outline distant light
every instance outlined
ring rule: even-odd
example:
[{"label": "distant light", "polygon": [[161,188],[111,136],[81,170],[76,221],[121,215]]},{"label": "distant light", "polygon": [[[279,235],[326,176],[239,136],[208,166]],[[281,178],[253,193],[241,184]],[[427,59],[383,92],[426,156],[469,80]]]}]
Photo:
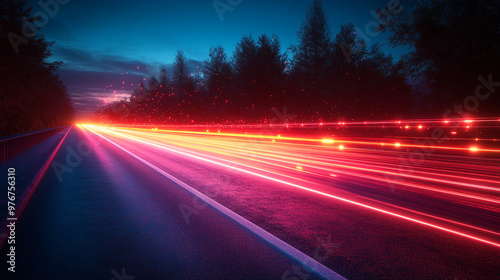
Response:
[{"label": "distant light", "polygon": [[473,152],[477,152],[479,149],[476,147],[470,147],[470,149],[469,150]]},{"label": "distant light", "polygon": [[338,176],[334,174],[330,174],[330,176],[335,177],[336,177]]},{"label": "distant light", "polygon": [[322,139],[322,143],[325,144],[333,144],[334,142],[334,140],[332,139]]},{"label": "distant light", "polygon": [[444,123],[447,124],[450,122],[447,120],[445,120]]},{"label": "distant light", "polygon": [[479,141],[479,138],[476,138],[475,141]]},{"label": "distant light", "polygon": [[339,150],[344,150],[344,146],[342,145],[340,145],[339,148]]},{"label": "distant light", "polygon": [[456,131],[452,131],[451,133],[452,135],[456,135],[458,133]]},{"label": "distant light", "polygon": [[409,126],[407,125],[406,124],[405,129],[409,129]]},{"label": "distant light", "polygon": [[464,123],[471,123],[474,121],[472,120],[464,120]]},{"label": "distant light", "polygon": [[418,129],[422,129],[423,127],[424,126],[420,125],[419,124]]},{"label": "distant light", "polygon": [[470,126],[466,126],[466,129],[470,129]]},{"label": "distant light", "polygon": [[296,169],[301,170],[302,170],[304,169],[300,166],[296,166]]},{"label": "distant light", "polygon": [[209,130],[206,130],[207,133],[209,133]]},{"label": "distant light", "polygon": [[397,147],[400,147],[402,145],[399,143],[395,143],[396,148]]}]

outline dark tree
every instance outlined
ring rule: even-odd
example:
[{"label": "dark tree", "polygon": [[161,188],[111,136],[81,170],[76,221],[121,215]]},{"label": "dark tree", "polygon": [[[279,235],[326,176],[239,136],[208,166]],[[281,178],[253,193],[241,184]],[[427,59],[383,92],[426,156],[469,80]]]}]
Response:
[{"label": "dark tree", "polygon": [[187,59],[184,53],[184,52],[179,50],[177,53],[174,63],[173,68],[173,74],[172,78],[173,86],[177,89],[181,91],[185,90],[189,83],[191,82],[190,79],[189,69],[187,63]]},{"label": "dark tree", "polygon": [[[491,74],[493,81],[498,81],[500,77],[500,1],[492,0],[428,0],[418,2],[414,8],[405,10],[402,14],[394,19],[387,29],[393,32],[389,40],[396,46],[409,46],[412,51],[403,59],[406,72],[422,83],[427,85],[430,91],[427,99],[432,98],[432,104],[425,110],[435,112],[433,116],[440,115],[448,108],[452,108],[455,103],[462,106],[466,97],[475,95],[475,89],[481,84],[477,77],[482,76],[486,81]],[[496,92],[480,101],[479,105],[471,103],[469,108],[477,109],[473,112],[467,112],[476,115],[489,116],[498,115],[498,108],[500,104],[500,95]],[[483,89],[482,94],[487,95],[487,89]]]},{"label": "dark tree", "polygon": [[263,117],[271,116],[271,109],[284,104],[283,95],[285,78],[286,59],[286,55],[281,53],[281,47],[279,37],[275,35],[271,36],[263,35],[259,37],[257,48],[256,71],[254,102],[258,107],[258,111],[262,111]]},{"label": "dark tree", "polygon": [[373,119],[383,119],[401,117],[408,114],[412,108],[413,100],[410,87],[408,86],[399,66],[394,65],[392,56],[383,54],[380,43],[369,47],[364,40],[359,37],[353,24],[341,24],[339,33],[335,37],[333,44],[334,52],[330,72],[331,78],[327,95],[322,95],[320,107],[323,115],[329,118],[337,118],[350,120]]},{"label": "dark tree", "polygon": [[271,108],[283,102],[283,94],[285,78],[286,59],[286,55],[282,53],[279,39],[275,34],[271,37],[264,35],[260,36],[257,42],[249,35],[243,37],[236,47],[233,59],[236,80],[235,83],[240,96],[238,106],[243,113],[242,118],[260,120],[268,119],[272,114]]},{"label": "dark tree", "polygon": [[328,83],[328,72],[331,60],[332,52],[332,36],[330,26],[328,22],[328,17],[324,8],[321,0],[314,0],[314,2],[307,12],[307,16],[298,33],[299,44],[296,49],[293,55],[293,61],[292,75],[293,79],[300,81],[305,86],[311,88],[320,88],[325,87]]},{"label": "dark tree", "polygon": [[173,90],[171,78],[166,67],[162,66],[160,70],[159,81],[160,105],[160,109],[161,119],[163,120],[167,119],[172,118],[171,110],[172,104],[172,90]]},{"label": "dark tree", "polygon": [[181,122],[190,119],[190,112],[195,112],[195,100],[194,102],[196,92],[195,83],[195,79],[190,75],[188,65],[188,61],[183,51],[179,50],[176,56],[173,66],[172,84],[173,84],[175,94],[173,99],[175,102],[173,105],[172,111],[176,120]]},{"label": "dark tree", "polygon": [[[249,110],[254,107],[252,100],[254,84],[256,79],[257,46],[255,41],[251,35],[244,35],[236,47],[233,57],[233,68],[235,72],[236,83],[235,84],[237,97],[236,106],[242,111]],[[244,118],[244,115],[240,116]]]},{"label": "dark tree", "polygon": [[160,74],[159,79],[160,87],[164,88],[168,88],[171,84],[171,79],[168,73],[168,71],[166,67],[164,66],[162,66],[160,70]]},{"label": "dark tree", "polygon": [[334,52],[333,55],[333,63],[332,68],[335,80],[340,79],[344,76],[343,74],[353,71],[360,61],[364,59],[367,54],[367,43],[357,35],[355,26],[351,23],[346,24],[341,24],[339,33],[335,37],[333,45]]},{"label": "dark tree", "polygon": [[360,102],[368,101],[373,93],[373,88],[366,89],[361,85],[366,81],[364,76],[362,84],[360,74],[362,74],[359,68],[361,63],[367,58],[368,51],[366,42],[357,35],[354,24],[350,23],[347,24],[341,24],[339,32],[336,35],[332,45],[333,53],[331,68],[329,72],[330,76],[330,89],[329,96],[323,96],[322,101],[322,108],[326,111],[326,115],[330,117],[349,119],[356,117],[364,117],[366,113],[359,105]]},{"label": "dark tree", "polygon": [[231,94],[232,84],[232,75],[233,75],[231,66],[224,49],[221,45],[210,49],[209,54],[209,59],[204,62],[203,77],[204,84],[205,84],[208,91],[206,98],[204,102],[206,106],[205,111],[211,116],[215,118],[224,119],[234,112],[231,108],[235,99]]},{"label": "dark tree", "polygon": [[66,93],[66,89],[54,73],[61,62],[48,63],[47,58],[51,56],[50,45],[43,37],[37,34],[38,30],[32,25],[26,23],[35,20],[31,15],[31,9],[27,7],[26,2],[17,0],[0,0],[0,10],[2,15],[0,19],[0,103],[2,109],[0,113],[0,136],[38,130],[68,124],[72,121],[74,112],[71,102]]},{"label": "dark tree", "polygon": [[351,103],[355,113],[350,115],[358,118],[363,117],[366,119],[391,119],[396,118],[409,117],[414,103],[411,89],[407,84],[405,77],[401,72],[400,64],[393,64],[393,59],[391,55],[387,55],[382,52],[380,44],[376,44],[368,48],[365,55],[356,64],[357,69],[353,72],[355,79],[354,87],[356,91],[355,96],[357,100]]}]

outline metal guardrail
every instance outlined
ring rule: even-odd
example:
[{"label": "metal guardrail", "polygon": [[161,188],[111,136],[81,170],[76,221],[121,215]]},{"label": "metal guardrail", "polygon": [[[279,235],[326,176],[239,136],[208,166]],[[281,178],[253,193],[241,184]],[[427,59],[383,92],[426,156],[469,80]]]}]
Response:
[{"label": "metal guardrail", "polygon": [[63,130],[66,127],[58,127],[54,128],[10,137],[3,140],[0,139],[0,164],[25,151],[50,137]]}]

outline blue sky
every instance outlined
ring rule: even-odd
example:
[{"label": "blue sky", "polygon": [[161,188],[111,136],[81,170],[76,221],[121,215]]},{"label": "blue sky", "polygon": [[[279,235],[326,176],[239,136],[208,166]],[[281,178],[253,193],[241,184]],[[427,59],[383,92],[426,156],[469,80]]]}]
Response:
[{"label": "blue sky", "polygon": [[[40,31],[50,41],[54,41],[52,59],[64,61],[58,73],[68,88],[80,116],[87,115],[103,105],[126,97],[138,82],[156,72],[160,65],[171,66],[177,50],[182,49],[188,57],[191,70],[196,71],[207,57],[210,47],[222,45],[231,56],[237,43],[243,34],[252,34],[255,38],[263,34],[275,34],[280,37],[283,51],[293,44],[297,44],[297,32],[305,18],[306,10],[313,0],[251,0],[244,0],[231,11],[225,12],[222,21],[213,4],[214,0],[145,0],[141,1],[121,0],[84,1],[80,0],[72,0],[65,4],[59,4],[59,10]],[[338,32],[340,24],[351,22],[363,30],[367,23],[374,20],[370,11],[387,6],[389,0],[359,0],[343,1],[325,0],[324,4],[328,14],[333,34]],[[378,42],[385,43],[384,52],[393,54],[396,59],[403,53],[403,49],[392,49],[385,40],[386,33],[371,38],[371,43]],[[29,0],[34,12],[42,10],[35,0]],[[228,0],[220,0],[225,4]]]}]

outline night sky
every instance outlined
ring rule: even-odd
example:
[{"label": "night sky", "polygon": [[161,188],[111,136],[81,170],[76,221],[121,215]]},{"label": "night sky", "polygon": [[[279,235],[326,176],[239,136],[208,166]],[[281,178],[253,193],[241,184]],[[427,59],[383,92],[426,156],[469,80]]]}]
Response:
[{"label": "night sky", "polygon": [[[169,0],[147,1],[113,0],[95,1],[70,0],[66,5],[61,5],[59,10],[40,31],[48,41],[54,41],[52,60],[60,60],[65,64],[57,71],[63,82],[67,85],[80,119],[85,118],[102,105],[127,98],[138,82],[158,72],[160,65],[166,65],[171,73],[171,66],[178,49],[183,50],[188,58],[191,72],[200,72],[203,60],[207,59],[210,47],[220,45],[224,47],[228,55],[232,55],[236,44],[244,34],[252,34],[255,39],[262,34],[276,34],[280,37],[283,51],[293,44],[298,44],[297,32],[305,18],[307,8],[313,2],[308,0],[279,0],[275,1],[245,0],[232,11],[224,13],[222,22],[211,0]],[[367,23],[374,20],[370,11],[385,7],[390,0],[336,1],[324,0],[334,36],[338,32],[340,24],[351,22],[363,30]],[[385,40],[386,33],[371,38],[371,43],[379,42],[386,43],[383,49],[398,59],[405,50],[391,48]],[[29,0],[34,13],[42,9],[35,0]]]}]

